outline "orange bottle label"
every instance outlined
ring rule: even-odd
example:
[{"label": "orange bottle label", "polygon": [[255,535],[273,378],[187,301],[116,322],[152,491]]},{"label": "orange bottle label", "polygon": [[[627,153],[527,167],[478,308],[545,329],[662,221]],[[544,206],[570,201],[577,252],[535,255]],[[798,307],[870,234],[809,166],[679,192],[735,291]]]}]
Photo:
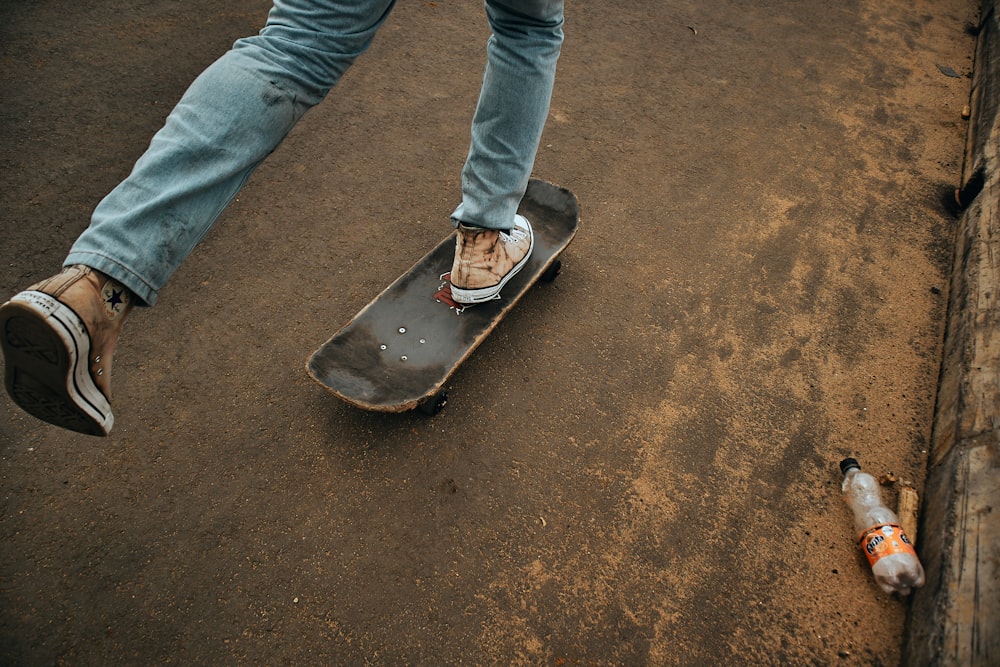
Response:
[{"label": "orange bottle label", "polygon": [[870,565],[874,566],[877,561],[884,557],[900,553],[907,553],[916,557],[916,551],[902,529],[898,524],[880,524],[870,528],[863,533],[860,538],[860,545],[867,558]]}]

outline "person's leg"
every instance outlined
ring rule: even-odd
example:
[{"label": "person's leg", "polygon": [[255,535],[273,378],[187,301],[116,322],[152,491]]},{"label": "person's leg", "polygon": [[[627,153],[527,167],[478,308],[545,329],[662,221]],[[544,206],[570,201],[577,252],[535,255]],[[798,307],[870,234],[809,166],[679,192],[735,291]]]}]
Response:
[{"label": "person's leg", "polygon": [[192,84],[127,178],[97,206],[89,228],[75,242],[60,274],[28,288],[0,307],[0,343],[5,359],[5,386],[12,399],[26,411],[57,426],[95,435],[108,435],[114,420],[109,401],[112,356],[126,318],[134,302],[153,305],[160,289],[197,244],[256,167],[274,149],[305,111],[322,99],[359,54],[366,49],[395,0],[277,0],[260,35],[241,40]]},{"label": "person's leg", "polygon": [[486,0],[486,11],[493,33],[487,44],[487,60],[480,96],[472,124],[470,150],[462,172],[462,202],[452,216],[454,220],[489,229],[510,229],[519,203],[525,192],[549,109],[558,58],[563,38],[563,0]]},{"label": "person's leg", "polygon": [[395,0],[338,1],[276,0],[264,29],[258,35],[241,40],[197,78],[169,116],[129,176],[95,208],[91,225],[74,243],[64,265],[84,264],[107,274],[130,288],[142,303],[153,305],[157,294],[227,206],[256,167],[271,153],[306,111],[321,100],[351,64],[368,47]]},{"label": "person's leg", "polygon": [[533,245],[533,234],[529,221],[515,214],[527,186],[549,108],[558,58],[562,44],[563,0],[486,0],[486,10],[493,33],[487,45],[487,62],[479,101],[473,118],[470,151],[462,172],[462,202],[451,216],[457,227],[455,256],[450,276],[452,296],[459,303],[472,304],[499,298],[500,289],[528,262]]}]

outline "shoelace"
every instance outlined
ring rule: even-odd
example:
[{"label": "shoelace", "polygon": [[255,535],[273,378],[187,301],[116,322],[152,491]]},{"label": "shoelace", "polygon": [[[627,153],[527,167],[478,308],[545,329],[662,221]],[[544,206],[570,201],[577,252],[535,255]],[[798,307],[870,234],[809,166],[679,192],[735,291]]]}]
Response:
[{"label": "shoelace", "polygon": [[509,234],[501,231],[499,235],[503,238],[504,242],[514,241],[515,242],[528,238],[528,233],[522,229],[514,227]]}]

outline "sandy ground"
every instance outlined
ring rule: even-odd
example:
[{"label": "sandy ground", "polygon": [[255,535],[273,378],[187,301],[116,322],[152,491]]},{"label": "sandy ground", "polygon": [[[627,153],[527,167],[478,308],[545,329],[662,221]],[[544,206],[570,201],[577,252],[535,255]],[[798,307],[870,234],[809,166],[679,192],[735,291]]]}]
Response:
[{"label": "sandy ground", "polygon": [[[960,178],[976,7],[970,0],[860,1],[570,3],[561,70],[535,175],[575,190],[584,218],[557,282],[529,296],[453,379],[449,406],[437,417],[368,415],[341,403],[307,378],[303,364],[314,348],[447,233],[482,65],[486,28],[479,2],[404,2],[329,100],[312,111],[260,170],[161,296],[160,304],[133,317],[115,360],[116,433],[106,441],[65,433],[32,420],[0,396],[0,662],[7,664],[544,664],[548,665],[897,664],[907,604],[877,591],[852,539],[851,520],[840,498],[837,462],[846,455],[922,488],[940,358],[954,222],[941,198]],[[6,4],[0,32],[1,296],[54,273],[97,201],[128,171],[189,81],[238,37],[258,29],[268,9],[262,0],[150,0],[142,3],[42,1]]]}]

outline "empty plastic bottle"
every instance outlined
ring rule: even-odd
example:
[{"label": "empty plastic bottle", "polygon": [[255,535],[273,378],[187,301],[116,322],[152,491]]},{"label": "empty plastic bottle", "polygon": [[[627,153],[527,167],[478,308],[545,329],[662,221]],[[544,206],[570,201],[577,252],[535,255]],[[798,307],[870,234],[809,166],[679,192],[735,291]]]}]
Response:
[{"label": "empty plastic bottle", "polygon": [[867,558],[877,583],[885,593],[897,592],[907,596],[912,589],[924,586],[925,578],[924,572],[914,548],[900,526],[896,515],[882,503],[878,484],[872,475],[862,471],[858,462],[851,457],[840,462],[840,468],[844,476],[842,487],[845,499],[853,512],[855,528],[859,535],[860,546]]}]

